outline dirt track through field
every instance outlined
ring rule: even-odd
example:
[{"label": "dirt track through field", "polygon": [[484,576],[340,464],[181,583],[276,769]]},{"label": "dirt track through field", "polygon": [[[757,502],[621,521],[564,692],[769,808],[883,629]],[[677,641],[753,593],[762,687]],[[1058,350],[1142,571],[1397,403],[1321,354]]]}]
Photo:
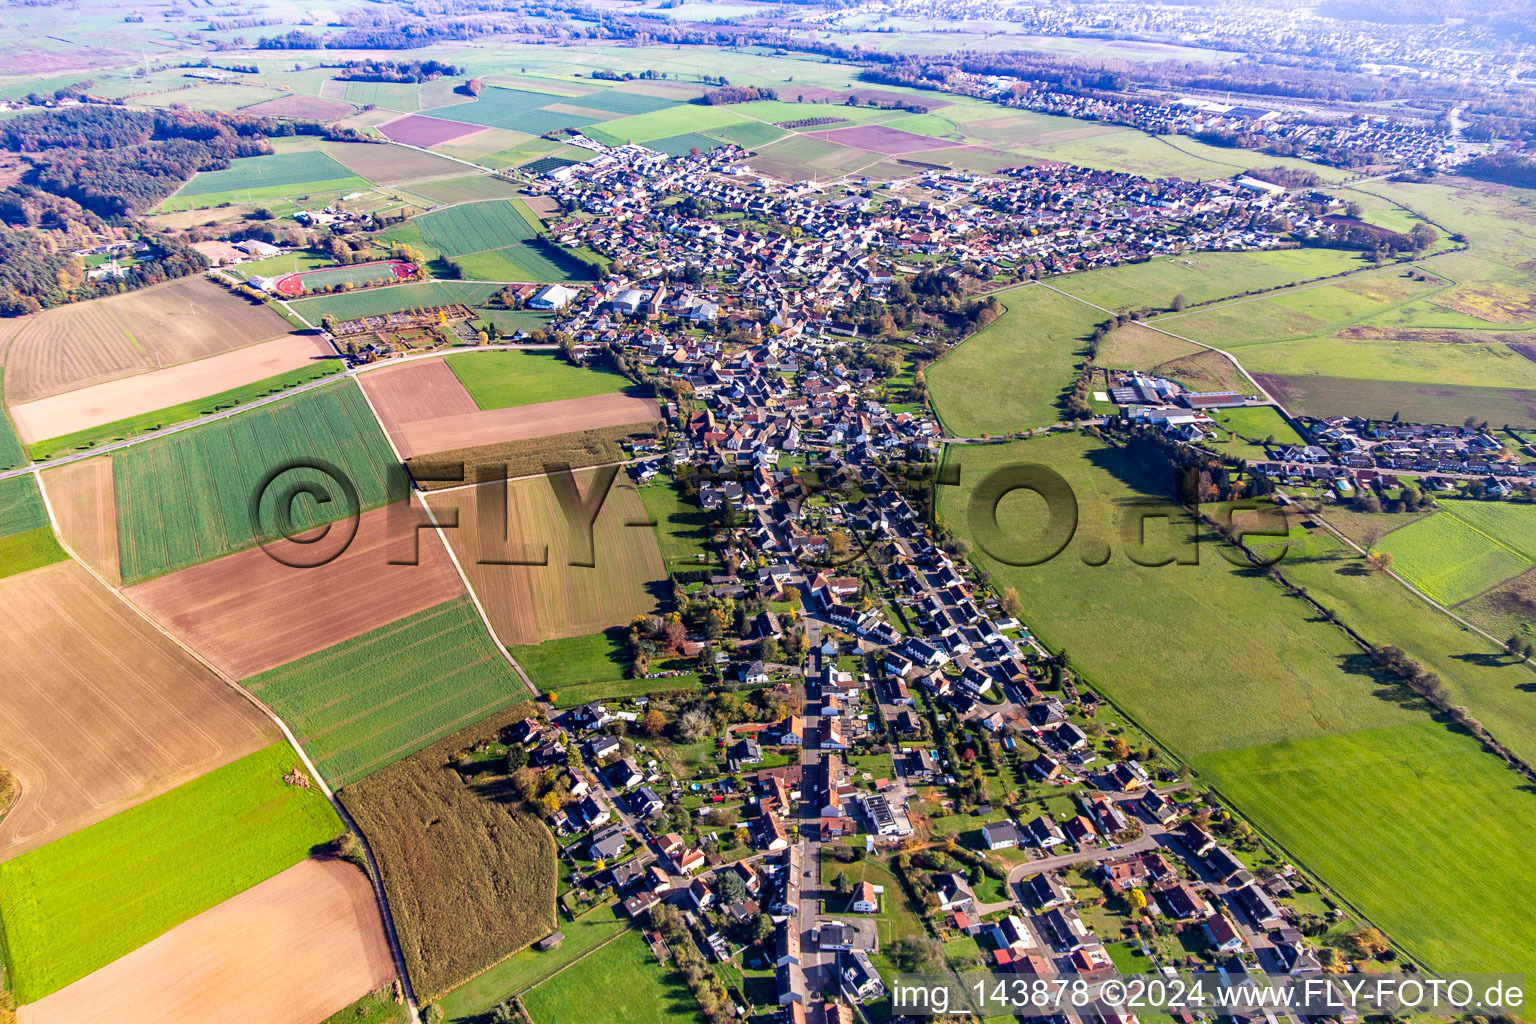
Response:
[{"label": "dirt track through field", "polygon": [[320,359],[334,358],[335,352],[315,335],[290,335],[197,361],[111,381],[12,407],[10,412],[23,441],[29,444],[196,400],[312,364]]},{"label": "dirt track through field", "polygon": [[20,1024],[299,1024],[315,1024],[393,979],[393,966],[370,885],[362,872],[347,861],[307,860],[180,925],[115,962],[19,1011]]},{"label": "dirt track through field", "polygon": [[391,435],[404,458],[501,442],[523,440],[577,431],[635,424],[653,424],[662,416],[655,399],[641,399],[622,394],[608,394],[493,410],[469,412],[401,423]]},{"label": "dirt track through field", "polygon": [[119,559],[115,481],[112,463],[109,457],[99,457],[65,465],[42,472],[40,479],[54,512],[61,537],[73,552],[91,568],[117,586],[121,583]]},{"label": "dirt track through field", "polygon": [[[391,565],[388,560],[399,550],[390,548],[390,507],[362,513],[353,541],[340,556],[318,568],[294,568],[277,561],[260,548],[253,548],[132,586],[124,591],[131,600],[221,671],[241,680],[463,594],[462,584],[434,530],[416,531],[418,565]],[[414,499],[410,511],[397,510],[425,522],[425,513]],[[408,525],[398,531],[409,543],[414,528]],[[345,524],[333,524],[332,530],[341,531]]]},{"label": "dirt track through field", "polygon": [[0,762],[15,772],[23,787],[18,803],[0,825],[0,858],[9,858],[105,818],[271,743],[278,735],[265,716],[133,612],[75,562],[62,562],[0,581],[0,661],[7,681],[0,688]]}]

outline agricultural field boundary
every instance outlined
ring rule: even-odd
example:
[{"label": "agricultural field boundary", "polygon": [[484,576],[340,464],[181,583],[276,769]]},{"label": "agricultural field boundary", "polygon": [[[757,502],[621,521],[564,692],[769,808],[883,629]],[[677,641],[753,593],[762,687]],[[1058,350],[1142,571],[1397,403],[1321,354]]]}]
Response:
[{"label": "agricultural field boundary", "polygon": [[[539,695],[538,689],[522,667],[511,654],[493,627],[480,597],[471,583],[451,544],[445,541],[443,545],[484,626],[498,650],[535,698]],[[402,466],[405,462],[365,388],[359,386],[359,390],[394,456]],[[423,499],[421,503],[429,520],[435,529],[441,531],[442,525],[428,502]],[[403,975],[404,962],[402,957],[398,965]],[[399,361],[372,365],[397,365]],[[382,901],[382,887],[378,890]],[[391,922],[391,935],[393,941],[393,926]],[[368,857],[372,864],[372,853]],[[431,358],[430,355],[417,358]]]},{"label": "agricultural field boundary", "polygon": [[[421,1024],[420,1012],[405,964],[394,922],[381,882],[379,868],[368,840],[333,792],[285,721],[247,689],[221,672],[127,597],[120,588],[114,586],[65,544],[60,536],[60,546],[100,584],[116,596],[134,613],[258,709],[277,725],[287,743],[344,824],[357,838],[368,865],[367,873],[390,947],[397,977],[401,985],[411,1024]],[[33,468],[52,529],[58,535],[59,525],[38,469]]]}]

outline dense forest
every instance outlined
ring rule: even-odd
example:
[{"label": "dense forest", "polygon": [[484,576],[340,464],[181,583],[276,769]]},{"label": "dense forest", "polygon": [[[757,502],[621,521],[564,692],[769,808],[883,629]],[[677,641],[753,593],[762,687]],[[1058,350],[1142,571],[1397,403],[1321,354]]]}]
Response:
[{"label": "dense forest", "polygon": [[138,234],[131,219],[151,209],[199,171],[226,169],[233,159],[272,152],[268,137],[293,134],[320,134],[359,141],[362,137],[343,129],[339,134],[319,123],[169,109],[144,111],[88,102],[55,110],[23,113],[0,123],[0,149],[19,156],[27,168],[19,182],[0,190],[0,315],[12,316],[71,301],[122,291],[202,270],[207,264],[199,254],[176,242],[158,238],[149,256],[130,266],[122,276],[89,281],[75,251],[107,236],[130,237]]},{"label": "dense forest", "polygon": [[1536,159],[1510,151],[1506,151],[1475,158],[1458,169],[1461,174],[1487,181],[1526,188],[1536,188]]}]

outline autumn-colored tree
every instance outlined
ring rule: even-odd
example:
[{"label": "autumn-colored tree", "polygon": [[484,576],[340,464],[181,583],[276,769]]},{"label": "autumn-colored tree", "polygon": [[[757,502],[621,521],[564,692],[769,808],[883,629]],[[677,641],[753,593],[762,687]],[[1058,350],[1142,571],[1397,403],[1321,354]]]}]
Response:
[{"label": "autumn-colored tree", "polygon": [[647,737],[655,737],[662,734],[666,726],[665,716],[659,710],[652,708],[646,712],[642,724],[642,730]]}]

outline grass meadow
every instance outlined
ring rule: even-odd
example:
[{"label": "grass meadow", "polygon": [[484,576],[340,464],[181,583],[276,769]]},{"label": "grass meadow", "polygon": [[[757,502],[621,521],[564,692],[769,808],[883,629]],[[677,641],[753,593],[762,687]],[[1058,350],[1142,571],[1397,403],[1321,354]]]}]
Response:
[{"label": "grass meadow", "polygon": [[[1518,915],[1527,901],[1516,894],[1497,908],[1466,899],[1465,882],[1521,888],[1531,885],[1518,865],[1531,840],[1532,805],[1517,776],[1469,739],[1432,720],[1422,704],[1376,671],[1370,659],[1313,608],[1256,572],[1227,564],[1210,535],[1201,546],[1198,565],[1137,566],[1127,558],[1127,539],[1117,523],[1155,509],[1146,481],[1117,454],[1081,435],[1058,435],[1011,445],[953,450],[962,463],[961,486],[941,495],[944,519],[977,545],[977,562],[1024,597],[1027,621],[1046,644],[1071,651],[1075,670],[1124,709],[1165,748],[1190,762],[1264,832],[1438,970],[1536,961],[1536,930]],[[1384,577],[1367,574],[1353,558],[1339,561],[1321,541],[1281,568],[1374,643],[1396,643],[1437,671],[1496,735],[1509,737],[1524,720],[1515,705],[1528,670],[1504,666],[1493,647],[1461,630]],[[1015,462],[1039,462],[1064,475],[1076,492],[1080,519],[1075,538],[1055,560],[1028,569],[1006,565],[986,552],[1038,536],[1043,504],[1031,494],[1006,495],[996,506],[1001,535],[988,533],[984,511],[972,513],[967,500],[990,470]],[[1159,526],[1147,525],[1154,554],[1194,554],[1187,539],[1168,545]],[[1106,541],[1115,549],[1108,562],[1094,569]]]},{"label": "grass meadow", "polygon": [[511,200],[497,199],[483,202],[461,204],[419,216],[415,222],[420,228],[425,241],[447,257],[455,257],[505,246],[515,241],[522,241],[535,237],[539,232],[539,220]]},{"label": "grass meadow", "polygon": [[[136,582],[245,548],[258,541],[249,506],[257,494],[264,494],[262,521],[270,529],[280,522],[277,499],[282,490],[301,481],[316,484],[329,501],[321,505],[314,495],[292,502],[292,524],[299,530],[353,514],[335,483],[309,469],[285,469],[298,459],[324,459],[337,466],[353,483],[363,510],[383,504],[396,463],[381,432],[354,382],[307,392],[209,424],[140,443],[112,455],[117,500],[121,572],[125,583]],[[262,489],[266,478],[281,469],[277,488]]]},{"label": "grass meadow", "polygon": [[1006,312],[990,325],[973,335],[928,368],[926,374],[935,407],[947,432],[955,436],[997,435],[1050,424],[1063,419],[1057,400],[1070,385],[1085,345],[1103,314],[1088,306],[1039,286],[1028,286],[998,294]]},{"label": "grass meadow", "polygon": [[[1528,869],[1529,853],[1536,841],[1536,802],[1517,774],[1486,753],[1473,738],[1427,720],[1422,723],[1256,747],[1197,758],[1194,763],[1269,836],[1382,927],[1414,957],[1437,971],[1536,971],[1536,920],[1524,911],[1536,898],[1536,880]],[[1468,898],[1477,890],[1497,898]]]},{"label": "grass meadow", "polygon": [[19,467],[27,463],[27,457],[21,442],[4,410],[4,369],[0,366],[0,470],[7,470]]},{"label": "grass meadow", "polygon": [[18,1002],[30,1003],[100,968],[186,920],[305,859],[316,845],[329,841],[342,831],[341,821],[317,789],[289,786],[282,778],[299,760],[287,744],[277,744],[206,774],[167,793],[0,865],[0,915],[6,959]]},{"label": "grass meadow", "polygon": [[527,695],[525,687],[496,648],[468,597],[463,597],[432,608],[247,680],[246,684],[293,727],[318,770],[334,788],[344,787]]},{"label": "grass meadow", "polygon": [[371,183],[356,175],[328,155],[317,150],[296,150],[252,157],[236,158],[226,170],[201,172],[165,202],[164,209],[177,210],[216,206],[225,201],[249,201],[316,192],[370,188]]},{"label": "grass meadow", "polygon": [[1311,248],[1252,252],[1201,252],[1157,257],[1148,261],[1089,271],[1051,282],[1071,294],[1108,309],[1165,308],[1181,293],[1189,304],[1204,302],[1321,278],[1344,271],[1369,267],[1358,254],[1339,250]]},{"label": "grass meadow", "polygon": [[647,513],[655,521],[659,548],[668,568],[697,568],[708,564],[711,532],[706,514],[699,506],[685,501],[678,489],[670,480],[665,478],[637,488]]},{"label": "grass meadow", "polygon": [[1440,500],[1439,512],[1387,534],[1380,547],[1394,556],[1393,569],[1437,601],[1448,605],[1465,601],[1536,565],[1536,506],[1464,500]]},{"label": "grass meadow", "polygon": [[632,922],[619,911],[616,902],[597,907],[560,926],[566,938],[557,948],[545,952],[529,948],[514,954],[444,997],[440,1003],[449,1024],[478,1024],[481,1015],[490,1011],[495,1005],[553,977],[596,948],[612,940],[630,928]]},{"label": "grass meadow", "polygon": [[447,362],[481,410],[508,408],[551,401],[616,393],[629,386],[628,379],[610,370],[575,366],[549,352],[488,351],[455,353],[446,357]]},{"label": "grass meadow", "polygon": [[698,1018],[698,1004],[679,973],[657,963],[639,931],[629,931],[563,972],[523,994],[523,1003],[534,1024],[585,1024],[592,1021],[624,1021],[629,1024],[690,1024]]}]

